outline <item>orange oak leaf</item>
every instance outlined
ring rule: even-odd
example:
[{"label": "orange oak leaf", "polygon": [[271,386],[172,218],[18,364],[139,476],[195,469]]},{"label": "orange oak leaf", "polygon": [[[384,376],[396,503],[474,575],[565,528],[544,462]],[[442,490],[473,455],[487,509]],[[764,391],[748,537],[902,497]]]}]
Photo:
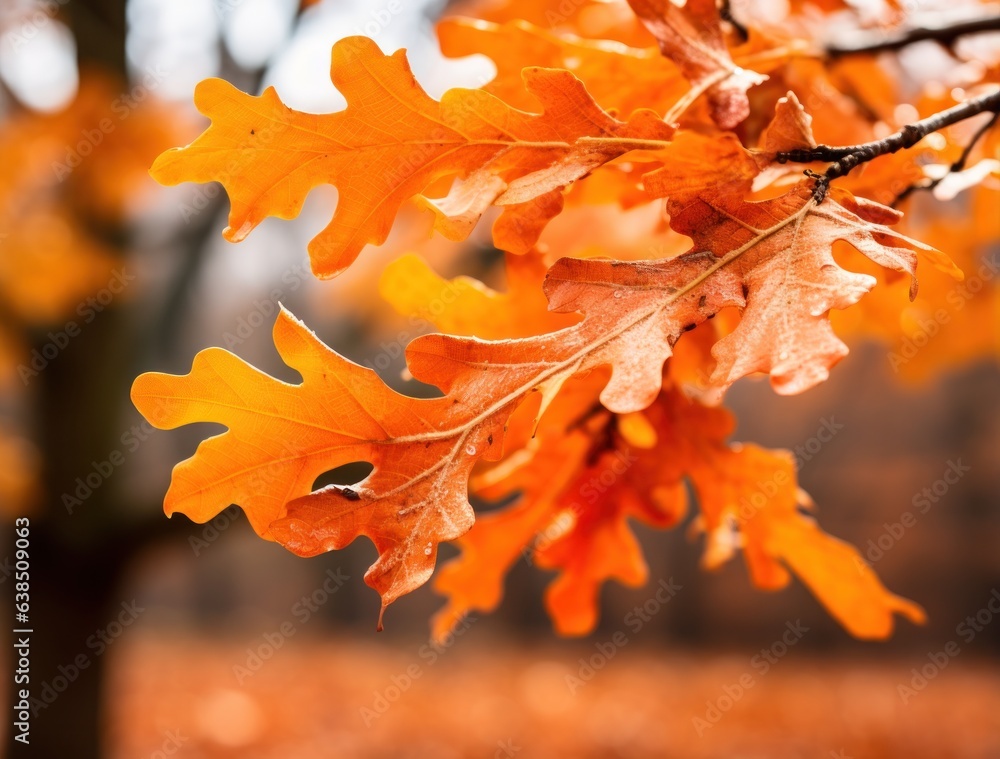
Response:
[{"label": "orange oak leaf", "polygon": [[687,498],[679,478],[670,479],[664,476],[674,466],[664,464],[664,458],[674,454],[657,445],[655,430],[652,445],[642,450],[626,439],[622,428],[633,418],[645,419],[656,412],[656,403],[639,416],[619,416],[616,420],[617,433],[614,443],[593,457],[593,462],[581,470],[559,497],[551,520],[534,541],[532,557],[537,567],[559,571],[546,591],[545,604],[558,632],[565,635],[582,635],[591,632],[597,624],[600,588],[606,581],[615,580],[628,587],[641,587],[648,579],[648,569],[641,549],[629,523],[633,521],[661,529],[675,526],[686,514]]},{"label": "orange oak leaf", "polygon": [[836,619],[856,638],[883,639],[892,633],[894,613],[900,613],[917,624],[925,620],[920,607],[887,591],[855,548],[822,532],[812,518],[803,515],[799,506],[809,506],[808,497],[797,488],[793,458],[789,452],[767,450],[754,445],[725,444],[735,425],[732,415],[723,409],[704,407],[677,394],[664,398],[668,403],[667,417],[673,423],[659,427],[660,433],[673,439],[663,444],[681,453],[678,458],[689,463],[688,476],[694,485],[708,542],[704,562],[710,569],[728,558],[734,530],[755,586],[772,590],[787,586],[792,570]]},{"label": "orange oak leaf", "polygon": [[719,395],[737,379],[753,372],[769,372],[774,390],[785,395],[801,392],[828,378],[829,368],[847,354],[847,346],[837,338],[829,324],[829,311],[853,305],[877,283],[873,276],[845,271],[832,257],[833,243],[843,240],[882,268],[911,275],[910,298],[916,295],[916,250],[939,269],[961,279],[961,273],[945,255],[886,226],[898,222],[902,215],[889,208],[834,189],[821,205],[812,197],[808,184],[801,184],[786,195],[760,202],[744,202],[736,195],[707,196],[668,202],[672,229],[692,237],[696,247],[724,256],[743,251],[735,265],[748,295],[739,325],[712,349],[717,365],[711,380]]},{"label": "orange oak leaf", "polygon": [[[1000,238],[1000,220],[996,212],[1000,197],[996,190],[980,185],[962,200],[963,212],[971,223],[956,225],[952,219],[908,213],[903,222],[909,233],[945,251],[967,275],[962,283],[935,272],[921,280],[921,291],[914,301],[907,303],[903,283],[885,281],[855,309],[837,314],[833,324],[848,342],[877,339],[885,346],[885,361],[892,375],[908,382],[925,382],[974,361],[986,359],[1000,362],[1000,331],[983,325],[1000,325],[1000,254],[993,243]],[[907,201],[913,204],[928,198],[916,196]]]},{"label": "orange oak leaf", "polygon": [[[448,57],[462,57],[475,54],[486,55],[494,62],[498,73],[482,88],[512,105],[528,109],[534,107],[534,101],[523,87],[522,70],[527,67],[540,66],[570,70],[582,81],[592,96],[604,107],[626,114],[641,108],[653,109],[671,123],[679,119],[702,91],[690,83],[681,69],[655,46],[634,47],[606,39],[588,39],[565,33],[560,33],[520,20],[499,24],[477,19],[454,17],[438,22],[437,33],[442,51]],[[740,70],[751,69],[750,77],[767,74],[805,50],[805,44],[791,43],[776,45],[755,35],[751,41],[732,51],[733,64]]]},{"label": "orange oak leaf", "polygon": [[707,135],[691,131],[680,131],[669,147],[660,152],[665,165],[645,174],[642,179],[644,190],[654,197],[669,197],[676,203],[684,199],[696,198],[709,193],[732,195],[742,197],[750,191],[752,182],[759,171],[759,167],[737,137],[731,133]]},{"label": "orange oak leaf", "polygon": [[604,40],[590,40],[566,34],[559,34],[523,21],[513,21],[501,25],[470,18],[446,18],[437,25],[437,33],[443,55],[456,58],[476,54],[486,55],[496,64],[498,74],[483,88],[515,107],[532,108],[533,100],[524,89],[521,72],[527,66],[540,66],[570,70],[584,83],[588,91],[602,106],[626,114],[640,108],[650,108],[664,115],[691,87],[675,64],[661,54],[656,47],[633,48]]},{"label": "orange oak leaf", "polygon": [[777,101],[774,116],[761,133],[758,148],[748,151],[734,134],[725,132],[715,134],[684,130],[679,132],[667,147],[655,154],[665,165],[645,173],[641,178],[645,191],[653,196],[670,198],[675,204],[704,195],[723,195],[738,197],[749,195],[756,185],[773,185],[777,179],[793,175],[798,179],[801,171],[799,165],[775,164],[778,152],[816,147],[811,128],[812,120],[793,92],[789,92]]},{"label": "orange oak leaf", "polygon": [[442,180],[455,179],[446,198],[421,201],[436,214],[436,228],[451,239],[464,239],[490,204],[510,206],[527,203],[583,177],[593,169],[635,149],[664,146],[674,131],[652,111],[637,111],[624,123],[603,110],[570,71],[532,68],[524,70],[524,88],[542,105],[542,113],[520,112],[487,92],[454,88],[435,101],[417,85],[402,50],[387,56],[367,37],[350,37],[335,43],[331,77],[348,102],[346,110],[324,115],[301,114],[283,105],[272,87],[257,98],[243,93],[221,80],[206,80],[197,87],[194,103],[213,123],[191,146],[166,152],[153,164],[152,175],[162,183],[221,181],[233,203],[225,238],[239,242],[266,217],[293,218],[299,213],[306,196],[316,185],[334,184],[340,195],[332,222],[308,245],[314,272],[321,277],[332,277],[350,265],[367,243],[384,243],[401,204]]},{"label": "orange oak leaf", "polygon": [[[420,400],[399,395],[384,385],[374,371],[358,366],[330,350],[284,309],[274,328],[275,345],[283,359],[304,378],[301,385],[287,385],[256,370],[222,349],[208,349],[197,355],[191,373],[182,377],[147,373],[136,380],[132,394],[134,402],[152,423],[164,429],[206,419],[227,425],[228,431],[202,443],[194,457],[176,467],[164,505],[167,513],[182,512],[200,523],[212,518],[231,501],[241,505],[258,534],[281,542],[303,556],[346,544],[359,534],[368,534],[379,549],[380,559],[369,571],[366,581],[381,592],[385,604],[426,581],[433,567],[438,543],[464,533],[474,520],[463,486],[477,458],[499,454],[504,405],[495,413],[469,423],[470,407],[459,398]],[[319,474],[352,461],[371,461],[376,469],[365,482],[354,488],[327,488],[291,510],[298,518],[277,523],[289,502],[310,492]],[[325,526],[324,544],[313,534]],[[304,518],[315,524],[303,533]]]},{"label": "orange oak leaf", "polygon": [[780,83],[779,93],[794,91],[801,102],[808,104],[815,118],[811,125],[816,141],[823,144],[846,145],[865,142],[877,137],[869,115],[855,99],[838,89],[823,61],[809,56],[802,56],[790,60],[787,65],[773,75],[776,85]]},{"label": "orange oak leaf", "polygon": [[[592,431],[608,426],[610,415],[595,404],[607,377],[599,371],[566,383],[539,422],[537,403],[524,403],[508,419],[503,461],[479,464],[469,486],[478,497],[497,498],[519,489],[532,494],[521,506],[479,516],[471,531],[457,540],[464,553],[461,568],[450,562],[437,576],[434,587],[454,600],[436,616],[433,625],[436,637],[443,637],[471,610],[490,611],[500,602],[505,574],[518,558],[529,553],[528,542],[552,520],[560,492],[587,467],[586,457],[593,448]],[[546,268],[538,255],[507,256],[507,291],[499,294],[468,278],[447,281],[431,273],[425,263],[410,255],[390,264],[380,284],[383,296],[401,313],[418,313],[443,332],[495,339],[531,335],[565,326],[570,315],[548,311],[544,302],[538,302]],[[619,416],[620,427],[637,415]],[[442,295],[450,290],[452,297]]]},{"label": "orange oak leaf", "polygon": [[[417,401],[390,394],[393,425],[415,418],[421,423],[401,432],[390,429],[389,420],[379,423],[387,429],[374,437],[372,430],[350,435],[354,458],[329,460],[333,452],[326,435],[311,436],[306,452],[284,456],[299,469],[299,461],[306,458],[314,475],[350,460],[368,460],[376,466],[371,476],[351,489],[332,487],[292,500],[288,493],[287,517],[269,523],[268,533],[297,554],[312,555],[349,544],[360,533],[371,537],[381,556],[365,577],[382,595],[384,606],[426,581],[432,572],[439,542],[459,537],[472,526],[472,510],[467,501],[466,484],[476,459],[500,457],[505,421],[526,396],[539,390],[542,413],[569,378],[610,364],[613,370],[599,398],[612,411],[630,412],[650,404],[659,390],[663,365],[685,325],[701,322],[740,293],[725,277],[702,292],[684,292],[683,287],[712,267],[711,257],[696,255],[660,263],[619,267],[615,263],[564,259],[551,268],[545,287],[553,310],[585,312],[585,320],[562,330],[540,336],[491,342],[433,334],[415,339],[407,349],[407,364],[414,378],[444,390],[444,398]],[[351,402],[392,393],[373,389],[374,375],[338,357],[324,376],[357,375],[365,380],[352,383]],[[337,356],[316,342],[309,353]],[[368,416],[383,409],[372,405],[374,398],[365,402]],[[297,323],[283,316],[280,328]],[[325,464],[314,461],[322,450]],[[298,431],[299,446],[306,441]]]},{"label": "orange oak leaf", "polygon": [[776,102],[774,118],[763,131],[760,140],[759,151],[767,162],[773,161],[777,153],[799,149],[815,148],[816,143],[812,130],[812,118],[806,111],[793,91],[790,91]]},{"label": "orange oak leaf", "polygon": [[456,541],[462,552],[460,557],[444,565],[435,577],[434,586],[436,591],[448,597],[448,604],[437,613],[432,621],[432,633],[440,640],[464,617],[472,611],[489,613],[496,609],[502,600],[504,579],[511,568],[521,558],[530,558],[533,539],[540,535],[553,520],[561,494],[578,473],[593,442],[585,429],[557,429],[551,439],[542,431],[540,438],[547,443],[533,447],[528,456],[515,456],[508,465],[480,478],[476,491],[481,497],[496,497],[523,488],[531,493],[531,498],[522,498],[513,506],[478,516],[472,529]]},{"label": "orange oak leaf", "polygon": [[[841,624],[858,638],[883,638],[891,634],[894,612],[920,623],[924,617],[921,608],[888,592],[855,549],[821,532],[798,508],[804,497],[797,488],[790,454],[726,442],[735,425],[729,411],[702,406],[670,387],[642,415],[652,434],[652,442],[642,449],[626,438],[625,417],[597,419],[590,427],[573,429],[564,447],[539,450],[536,458],[502,470],[476,492],[495,499],[520,491],[525,494],[513,505],[479,518],[471,531],[457,541],[462,555],[440,569],[434,587],[449,600],[433,621],[434,636],[441,638],[467,613],[493,611],[502,599],[504,577],[514,562],[523,559],[560,573],[546,592],[546,606],[560,634],[588,634],[597,623],[599,587],[611,578],[633,587],[643,585],[649,576],[645,560],[628,523],[633,520],[661,529],[676,526],[687,511],[684,480],[692,482],[706,534],[705,563],[710,569],[727,560],[740,545],[756,586],[773,591],[786,585],[794,571]],[[613,436],[599,437],[601,431],[616,428]]]},{"label": "orange oak leaf", "polygon": [[498,249],[519,255],[523,255],[534,249],[548,223],[562,213],[564,206],[564,191],[560,188],[543,194],[523,203],[505,206],[504,210],[494,224],[492,232],[494,244]]},{"label": "orange oak leaf", "polygon": [[629,4],[659,43],[662,53],[676,63],[697,92],[707,92],[713,120],[719,127],[730,130],[749,116],[750,108],[746,93],[749,88],[764,81],[766,77],[740,67],[734,63],[726,45],[715,0],[687,0],[682,5],[669,0],[629,0]]}]

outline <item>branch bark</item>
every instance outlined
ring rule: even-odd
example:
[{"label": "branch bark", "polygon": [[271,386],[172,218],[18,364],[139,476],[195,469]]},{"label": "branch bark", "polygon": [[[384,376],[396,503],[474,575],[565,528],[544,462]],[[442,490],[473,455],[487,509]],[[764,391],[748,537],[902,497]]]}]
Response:
[{"label": "branch bark", "polygon": [[893,153],[913,146],[927,135],[985,112],[1000,113],[1000,89],[991,93],[974,98],[922,120],[905,126],[899,131],[880,140],[849,146],[837,146],[819,145],[814,148],[796,150],[779,153],[775,158],[778,163],[794,162],[799,163],[832,162],[824,173],[807,172],[817,178],[817,201],[822,199],[830,182],[849,173],[852,169],[881,155]]},{"label": "branch bark", "polygon": [[881,34],[867,34],[855,41],[842,44],[830,44],[825,47],[825,52],[829,59],[853,55],[866,54],[897,50],[919,41],[933,40],[947,46],[953,44],[956,39],[966,35],[992,31],[1000,31],[1000,15],[996,15],[952,23],[909,29],[889,35]]},{"label": "branch bark", "polygon": [[895,208],[901,202],[914,192],[924,190],[932,190],[939,185],[948,174],[964,171],[967,162],[975,146],[984,135],[1000,121],[1000,111],[996,111],[991,118],[983,123],[965,147],[958,159],[949,166],[947,173],[933,179],[913,183],[901,192],[890,205]]}]

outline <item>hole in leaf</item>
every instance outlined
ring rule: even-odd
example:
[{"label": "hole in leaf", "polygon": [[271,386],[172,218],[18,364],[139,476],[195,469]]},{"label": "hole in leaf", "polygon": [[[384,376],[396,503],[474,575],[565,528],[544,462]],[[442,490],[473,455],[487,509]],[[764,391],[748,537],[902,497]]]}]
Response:
[{"label": "hole in leaf", "polygon": [[350,463],[325,472],[318,476],[313,484],[313,490],[319,489],[329,485],[353,485],[364,479],[372,472],[374,467],[371,463],[359,461]]}]

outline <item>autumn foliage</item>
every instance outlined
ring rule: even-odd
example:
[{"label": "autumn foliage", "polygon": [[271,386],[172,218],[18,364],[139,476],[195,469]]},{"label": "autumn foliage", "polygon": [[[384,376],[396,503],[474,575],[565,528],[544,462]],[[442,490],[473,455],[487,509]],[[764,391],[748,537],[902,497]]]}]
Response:
[{"label": "autumn foliage", "polygon": [[[218,347],[200,352],[187,375],[146,374],[135,380],[132,399],[151,424],[168,429],[207,420],[227,427],[176,467],[164,507],[203,523],[236,502],[259,534],[304,557],[342,548],[364,534],[379,552],[365,578],[387,605],[431,579],[441,542],[455,541],[461,555],[440,569],[434,585],[448,600],[433,626],[442,635],[469,611],[492,611],[501,601],[506,572],[529,551],[536,566],[556,573],[544,601],[559,632],[585,635],[597,622],[599,589],[609,578],[634,587],[647,581],[646,565],[630,522],[666,530],[688,520],[704,535],[704,566],[711,569],[741,552],[756,587],[778,590],[795,574],[850,633],[866,639],[889,636],[895,612],[920,623],[921,607],[887,591],[856,550],[819,529],[788,453],[730,441],[734,417],[719,405],[732,383],[762,373],[780,395],[800,393],[824,381],[855,338],[876,337],[895,345],[961,288],[962,270],[976,277],[982,243],[997,238],[995,159],[962,186],[980,219],[958,232],[930,212],[911,223],[901,213],[930,195],[916,188],[959,158],[978,125],[951,123],[910,150],[886,153],[838,175],[827,161],[789,161],[823,143],[852,146],[877,140],[916,120],[995,89],[996,66],[965,66],[948,96],[928,85],[913,106],[898,103],[900,85],[872,53],[833,59],[799,3],[783,22],[729,23],[712,0],[631,0],[625,3],[544,3],[470,4],[438,26],[442,50],[451,57],[481,52],[496,62],[496,77],[479,89],[453,89],[434,100],[414,80],[404,50],[388,53],[366,37],[348,37],[333,45],[331,78],[348,103],[344,110],[322,116],[293,111],[270,88],[253,97],[218,79],[200,83],[194,102],[212,124],[190,145],[161,154],[151,172],[162,184],[221,181],[232,203],[226,238],[238,243],[267,217],[294,218],[313,187],[330,184],[339,190],[331,221],[308,245],[314,275],[333,278],[387,236],[402,207],[415,204],[432,214],[437,233],[459,242],[488,216],[496,248],[506,252],[508,291],[499,293],[469,278],[445,281],[417,254],[402,255],[382,275],[382,296],[403,313],[420,313],[446,289],[454,296],[427,315],[442,332],[412,339],[405,352],[410,376],[441,391],[435,398],[397,394],[374,372],[339,355],[284,309],[274,324],[274,346],[302,383],[279,382]],[[975,329],[892,367],[908,377],[997,349],[995,331]],[[358,484],[312,489],[320,474],[359,460],[375,468]],[[993,281],[991,293],[954,317],[996,324],[1000,316],[1000,290]],[[1000,144],[996,131],[975,135],[971,158],[992,161]],[[657,210],[638,232],[622,221],[642,207]],[[477,518],[469,494],[485,501],[515,499]],[[586,484],[614,472],[613,484],[589,497]],[[898,7],[884,23],[905,22]]]}]

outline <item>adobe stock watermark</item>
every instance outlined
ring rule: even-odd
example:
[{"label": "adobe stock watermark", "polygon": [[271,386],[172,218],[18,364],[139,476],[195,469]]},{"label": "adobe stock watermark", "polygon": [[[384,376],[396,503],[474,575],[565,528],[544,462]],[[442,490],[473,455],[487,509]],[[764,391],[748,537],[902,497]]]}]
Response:
[{"label": "adobe stock watermark", "polygon": [[85,642],[86,651],[80,652],[71,662],[57,666],[58,674],[48,680],[42,682],[38,696],[28,699],[33,717],[38,717],[40,712],[52,705],[80,676],[83,670],[89,668],[94,661],[105,653],[135,622],[145,610],[134,599],[129,602],[121,601],[120,610],[114,618],[87,638]]},{"label": "adobe stock watermark", "polygon": [[951,309],[938,308],[930,317],[917,319],[917,329],[903,339],[897,349],[886,354],[891,367],[896,374],[908,363],[928,344],[941,333],[950,322],[953,314],[959,312],[995,278],[1000,271],[1000,253],[994,252],[980,265],[975,273],[953,287],[945,296],[945,301]]},{"label": "adobe stock watermark", "polygon": [[327,570],[322,583],[308,595],[303,596],[291,606],[289,611],[290,617],[281,622],[276,628],[259,636],[261,642],[246,648],[246,656],[243,663],[233,665],[233,673],[241,687],[248,679],[256,674],[285,644],[287,640],[295,635],[301,627],[310,621],[314,616],[339,590],[351,578],[339,568],[335,570]]},{"label": "adobe stock watermark", "polygon": [[[36,0],[31,11],[26,13],[12,10],[11,15],[20,16],[21,22],[17,29],[9,30],[3,35],[4,42],[9,42],[15,51],[27,44],[37,37],[42,27],[59,14],[61,8],[69,3],[69,0]],[[6,23],[0,23],[0,28],[7,27]],[[0,22],[4,21],[2,12],[0,14]]]},{"label": "adobe stock watermark", "polygon": [[831,442],[837,434],[845,428],[845,424],[836,421],[835,415],[828,418],[821,418],[819,427],[815,433],[803,442],[794,446],[793,451],[796,471],[799,471],[819,453],[825,445]]},{"label": "adobe stock watermark", "polygon": [[475,614],[466,614],[456,626],[440,640],[432,639],[418,648],[417,655],[420,661],[411,662],[403,671],[390,676],[388,685],[373,691],[371,705],[359,707],[359,714],[365,727],[369,728],[409,691],[416,681],[424,675],[429,667],[433,667],[454,645],[459,637],[463,636],[478,618]]},{"label": "adobe stock watermark", "polygon": [[562,0],[557,7],[545,9],[545,23],[550,27],[554,27],[564,23],[581,7],[587,4],[588,0]]},{"label": "adobe stock watermark", "polygon": [[6,556],[0,564],[0,585],[7,581],[14,573],[15,566],[10,556]]},{"label": "adobe stock watermark", "polygon": [[76,509],[84,504],[126,461],[128,456],[135,453],[156,430],[153,426],[143,419],[140,423],[133,425],[119,437],[123,448],[116,448],[99,460],[92,460],[89,470],[76,478],[73,489],[62,493],[61,500],[69,515],[73,514]]},{"label": "adobe stock watermark", "polygon": [[912,497],[913,510],[903,512],[897,522],[883,523],[883,531],[875,538],[870,538],[864,549],[864,558],[858,557],[854,559],[860,573],[866,567],[879,561],[917,524],[918,517],[925,514],[947,494],[951,487],[959,482],[973,468],[964,464],[959,457],[956,461],[949,460],[941,476]]},{"label": "adobe stock watermark", "polygon": [[[597,674],[608,666],[620,650],[629,644],[631,637],[623,630],[619,629],[606,639],[594,643],[595,653],[579,659],[576,673],[565,675],[565,682],[571,694],[575,695],[580,688],[592,681]],[[642,604],[636,606],[623,617],[622,623],[635,636],[684,588],[671,577],[659,581],[653,594]]]},{"label": "adobe stock watermark", "polygon": [[[749,494],[741,496],[736,505],[736,516],[743,521],[749,520],[759,511],[767,506],[769,502],[791,482],[791,477],[784,469],[776,469],[771,477],[756,482],[754,488]],[[795,471],[800,472],[839,432],[845,428],[844,424],[836,421],[834,417],[820,419],[820,426],[815,433],[802,443],[795,445],[793,449],[793,456],[795,464]]]},{"label": "adobe stock watermark", "polygon": [[[923,691],[948,667],[952,660],[959,656],[963,649],[959,640],[951,639],[938,650],[926,653],[926,663],[910,669],[908,680],[897,684],[897,694],[904,705],[908,705],[913,698]],[[972,643],[976,637],[986,629],[1000,613],[1000,589],[994,588],[983,607],[967,617],[955,627],[955,633],[962,642],[967,645]]]},{"label": "adobe stock watermark", "polygon": [[495,744],[497,747],[493,755],[493,759],[511,759],[522,751],[522,747],[514,743],[514,738],[499,739]]},{"label": "adobe stock watermark", "polygon": [[[752,491],[740,497],[736,505],[736,511],[733,516],[744,522],[750,520],[762,509],[766,508],[770,501],[792,481],[792,475],[779,468],[768,478],[756,482]],[[805,465],[814,459],[826,444],[832,441],[837,434],[845,428],[844,424],[836,421],[835,416],[820,419],[820,425],[815,434],[793,448],[794,472],[801,472]]]},{"label": "adobe stock watermark", "polygon": [[78,304],[75,312],[80,319],[66,322],[61,330],[48,332],[47,340],[43,345],[32,350],[29,362],[18,365],[18,373],[24,385],[28,385],[32,379],[38,376],[69,346],[73,339],[82,334],[83,326],[90,324],[136,279],[136,275],[129,273],[123,268],[112,272],[112,276],[105,287]]},{"label": "adobe stock watermark", "polygon": [[238,519],[241,509],[234,504],[221,511],[218,515],[204,525],[199,536],[192,535],[187,539],[195,557],[199,557],[205,549],[218,540],[222,533],[229,528],[234,521]]},{"label": "adobe stock watermark", "polygon": [[800,641],[810,629],[799,620],[786,622],[786,630],[768,647],[762,649],[749,660],[749,669],[741,674],[735,682],[723,684],[720,696],[706,701],[706,709],[703,715],[692,717],[692,725],[699,737],[704,737],[705,733],[712,728],[753,688],[758,684],[758,679],[753,676],[764,677]]},{"label": "adobe stock watermark", "polygon": [[189,741],[189,736],[182,735],[179,729],[165,731],[164,738],[159,748],[155,750],[149,755],[149,759],[166,759],[177,755],[183,745]]},{"label": "adobe stock watermark", "polygon": [[368,17],[364,22],[353,27],[352,34],[371,38],[375,38],[390,25],[393,20],[403,12],[403,5],[401,0],[390,0],[381,7],[368,12]]}]

